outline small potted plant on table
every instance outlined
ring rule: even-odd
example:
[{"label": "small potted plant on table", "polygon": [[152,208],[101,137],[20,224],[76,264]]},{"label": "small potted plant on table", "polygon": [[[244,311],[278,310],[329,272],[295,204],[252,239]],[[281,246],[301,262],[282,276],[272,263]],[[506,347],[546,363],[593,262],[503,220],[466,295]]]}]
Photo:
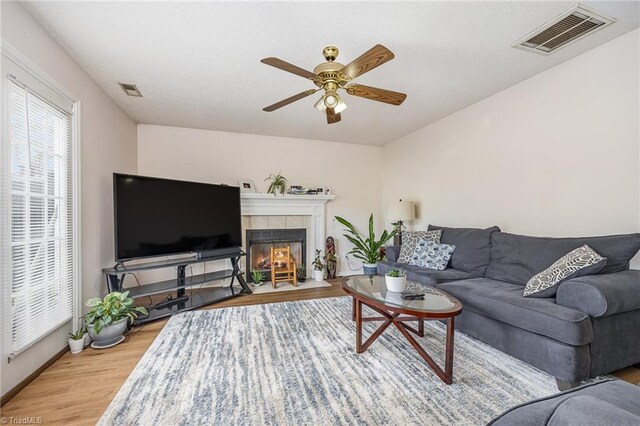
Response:
[{"label": "small potted plant on table", "polygon": [[385,276],[385,280],[386,286],[388,291],[397,292],[401,292],[405,290],[406,284],[406,276],[404,271],[399,269],[391,269]]},{"label": "small potted plant on table", "polygon": [[374,223],[373,214],[371,214],[369,219],[367,236],[362,236],[352,224],[342,217],[336,216],[335,219],[344,226],[346,227],[344,237],[352,243],[355,247],[348,253],[363,261],[363,269],[365,275],[373,276],[377,274],[377,262],[382,259],[381,250],[386,243],[396,235],[398,229],[395,229],[390,233],[385,230],[381,234],[379,239],[377,239],[374,230]]},{"label": "small potted plant on table", "polygon": [[315,254],[315,258],[312,264],[314,269],[313,272],[313,277],[315,281],[323,281],[324,277],[324,270],[325,266],[322,261],[321,254],[320,250],[316,249]]},{"label": "small potted plant on table", "polygon": [[93,342],[92,347],[97,348],[104,348],[116,345],[125,339],[123,335],[127,327],[127,321],[133,322],[139,314],[147,315],[148,313],[144,307],[137,307],[133,306],[133,299],[128,297],[129,291],[123,293],[117,292],[110,293],[102,299],[98,298],[92,298],[85,304],[91,308],[88,313],[84,317],[88,332]]}]

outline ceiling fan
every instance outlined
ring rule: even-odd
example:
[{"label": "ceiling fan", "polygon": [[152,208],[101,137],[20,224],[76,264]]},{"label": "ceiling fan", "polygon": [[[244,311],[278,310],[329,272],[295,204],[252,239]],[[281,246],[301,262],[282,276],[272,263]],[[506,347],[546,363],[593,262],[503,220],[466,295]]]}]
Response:
[{"label": "ceiling fan", "polygon": [[297,94],[262,109],[265,111],[270,112],[311,95],[323,89],[325,94],[314,104],[315,108],[326,114],[328,125],[341,121],[341,114],[347,107],[338,93],[339,88],[345,90],[348,94],[376,101],[398,106],[406,99],[406,94],[358,84],[348,84],[354,79],[394,58],[394,54],[387,48],[378,44],[345,66],[335,61],[339,51],[336,46],[328,46],[323,49],[323,55],[327,62],[320,64],[311,72],[277,58],[272,57],[261,59],[262,63],[275,67],[311,80],[318,88],[310,89]]}]

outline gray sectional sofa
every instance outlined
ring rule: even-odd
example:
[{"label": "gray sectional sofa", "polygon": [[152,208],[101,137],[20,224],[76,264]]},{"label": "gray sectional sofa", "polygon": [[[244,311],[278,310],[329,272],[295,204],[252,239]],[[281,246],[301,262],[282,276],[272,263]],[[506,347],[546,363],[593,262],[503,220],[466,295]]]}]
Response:
[{"label": "gray sectional sofa", "polygon": [[[523,236],[501,232],[498,227],[484,229],[450,228],[430,226],[429,230],[442,229],[441,242],[457,246],[447,268],[441,272],[396,262],[401,246],[386,247],[387,261],[380,262],[378,268],[380,275],[395,267],[404,269],[409,280],[441,289],[463,302],[463,312],[456,321],[456,328],[473,337],[526,362],[556,377],[560,390],[576,386],[580,381],[640,363],[640,271],[628,269],[630,260],[640,249],[640,234],[577,238],[546,238]],[[608,260],[599,274],[569,279],[559,285],[556,296],[552,298],[524,298],[523,293],[524,287],[529,279],[548,267],[561,257],[586,243]]]},{"label": "gray sectional sofa", "polygon": [[617,380],[607,380],[599,382],[592,383],[552,396],[528,402],[512,408],[491,421],[487,426],[535,426],[600,425],[633,426],[640,425],[640,387]]}]

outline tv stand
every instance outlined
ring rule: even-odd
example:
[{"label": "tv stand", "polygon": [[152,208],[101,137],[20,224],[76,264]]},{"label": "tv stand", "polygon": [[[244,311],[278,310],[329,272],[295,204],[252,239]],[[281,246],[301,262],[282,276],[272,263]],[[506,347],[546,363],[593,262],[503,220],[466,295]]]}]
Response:
[{"label": "tv stand", "polygon": [[[218,302],[245,294],[252,294],[239,267],[239,259],[247,254],[242,251],[205,257],[189,257],[127,265],[120,261],[112,268],[104,268],[102,272],[106,275],[108,292],[120,292],[129,291],[129,297],[136,299],[146,299],[148,303],[143,305],[137,300],[136,306],[144,306],[149,310],[149,315],[145,317],[140,316],[134,323],[139,324],[168,316],[174,313],[192,309]],[[126,275],[142,271],[163,269],[165,268],[176,268],[176,278],[127,288],[122,287]],[[228,259],[231,264],[231,269],[227,269],[187,276],[186,268],[191,265],[205,262]],[[231,278],[229,286],[203,287],[204,284]],[[232,287],[236,280],[240,285],[240,289]]]}]

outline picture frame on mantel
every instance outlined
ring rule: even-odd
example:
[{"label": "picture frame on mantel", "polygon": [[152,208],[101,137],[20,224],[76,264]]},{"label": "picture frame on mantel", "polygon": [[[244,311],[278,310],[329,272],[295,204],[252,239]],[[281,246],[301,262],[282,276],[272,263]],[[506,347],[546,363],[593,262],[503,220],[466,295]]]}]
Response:
[{"label": "picture frame on mantel", "polygon": [[254,181],[249,179],[240,179],[239,181],[239,185],[241,193],[257,193]]}]

